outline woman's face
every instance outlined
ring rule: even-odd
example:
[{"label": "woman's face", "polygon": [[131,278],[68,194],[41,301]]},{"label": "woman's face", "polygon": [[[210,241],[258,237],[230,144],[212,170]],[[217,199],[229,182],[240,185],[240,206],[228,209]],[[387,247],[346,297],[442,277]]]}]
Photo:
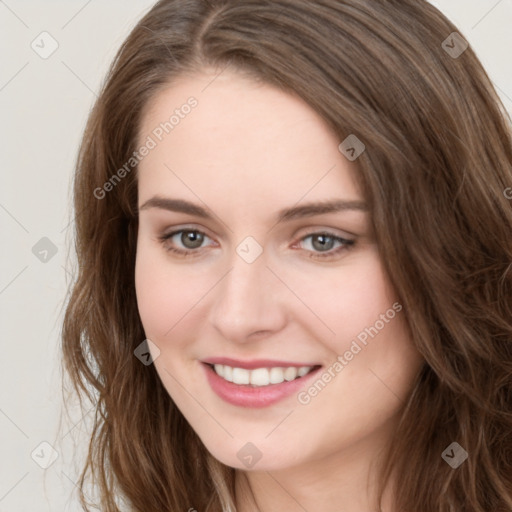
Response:
[{"label": "woman's face", "polygon": [[314,111],[300,99],[227,70],[216,77],[213,71],[185,77],[155,97],[143,118],[140,134],[141,156],[138,173],[140,219],[135,273],[138,307],[158,375],[170,395],[208,450],[226,465],[243,469],[276,470],[347,456],[350,450],[369,450],[387,438],[423,361],[411,344],[403,308],[385,273],[362,195],[356,183],[357,159],[351,162],[338,148],[341,142]]}]

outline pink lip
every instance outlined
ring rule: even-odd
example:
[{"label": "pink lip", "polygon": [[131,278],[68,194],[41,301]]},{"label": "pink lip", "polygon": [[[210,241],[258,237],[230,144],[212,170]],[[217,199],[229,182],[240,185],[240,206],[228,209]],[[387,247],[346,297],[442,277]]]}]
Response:
[{"label": "pink lip", "polygon": [[242,361],[229,358],[219,357],[214,357],[200,361],[209,364],[217,364],[246,369],[281,367],[285,368],[290,367],[317,366],[317,363],[299,363],[286,361],[262,359],[260,360]]},{"label": "pink lip", "polygon": [[[280,384],[271,384],[267,386],[257,387],[253,387],[249,385],[240,385],[229,382],[218,376],[211,366],[203,362],[202,366],[212,390],[222,399],[232,405],[249,408],[261,408],[269,406],[283,399],[299,392],[307,383],[321,368],[320,366],[303,377],[290,381],[286,381]],[[299,366],[295,364],[289,364],[277,365],[274,360],[272,366]],[[261,360],[256,367],[270,367],[265,365],[261,365]],[[238,361],[236,367],[241,367]]]}]

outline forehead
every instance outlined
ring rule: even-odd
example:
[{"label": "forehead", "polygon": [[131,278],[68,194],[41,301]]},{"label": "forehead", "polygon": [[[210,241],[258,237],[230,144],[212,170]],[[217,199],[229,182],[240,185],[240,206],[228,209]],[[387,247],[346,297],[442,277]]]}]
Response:
[{"label": "forehead", "polygon": [[143,198],[155,193],[180,193],[191,199],[200,197],[199,192],[207,197],[220,193],[232,203],[259,202],[283,204],[287,206],[298,201],[307,194],[309,200],[339,197],[346,199],[360,199],[355,179],[356,165],[345,158],[338,149],[340,142],[319,115],[300,98],[263,83],[258,83],[232,71],[225,71],[220,74],[206,70],[200,73],[181,77],[153,97],[142,117],[139,135],[141,144],[150,137],[155,145],[138,165],[139,195]]}]

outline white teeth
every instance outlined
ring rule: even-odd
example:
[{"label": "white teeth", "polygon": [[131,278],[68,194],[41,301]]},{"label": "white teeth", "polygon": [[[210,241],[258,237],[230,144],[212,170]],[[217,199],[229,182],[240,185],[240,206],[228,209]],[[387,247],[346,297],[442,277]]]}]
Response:
[{"label": "white teeth", "polygon": [[233,368],[229,366],[224,366],[223,372],[223,378],[229,382],[233,382]]},{"label": "white teeth", "polygon": [[276,384],[284,382],[284,372],[283,368],[275,367],[274,367],[270,369],[270,383],[272,384]]},{"label": "white teeth", "polygon": [[269,384],[269,371],[265,368],[261,368],[250,371],[250,384],[257,386],[265,386]]},{"label": "white teeth", "polygon": [[294,380],[297,376],[297,368],[295,367],[289,367],[285,369],[284,374],[284,378],[288,381]]},{"label": "white teeth", "polygon": [[250,382],[250,371],[246,369],[238,368],[233,368],[232,373],[233,383],[238,384],[249,384]]},{"label": "white teeth", "polygon": [[279,384],[288,381],[292,381],[298,377],[302,377],[308,374],[313,368],[312,366],[294,367],[281,368],[283,367],[261,368],[250,370],[225,365],[215,364],[214,371],[221,377],[227,381],[240,385],[246,385],[250,384],[256,387],[266,386],[270,384]]},{"label": "white teeth", "polygon": [[311,367],[303,366],[305,367],[300,367],[298,370],[298,376],[301,377],[305,375],[310,372]]}]

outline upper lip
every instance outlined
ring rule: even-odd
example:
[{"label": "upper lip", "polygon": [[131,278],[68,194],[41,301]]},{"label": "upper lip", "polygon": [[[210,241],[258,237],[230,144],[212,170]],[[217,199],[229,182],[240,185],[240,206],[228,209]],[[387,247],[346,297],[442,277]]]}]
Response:
[{"label": "upper lip", "polygon": [[203,363],[212,365],[216,364],[225,365],[236,368],[251,369],[261,368],[284,367],[284,368],[291,367],[309,367],[320,366],[319,364],[311,363],[300,363],[288,361],[261,359],[245,361],[222,357],[214,357],[202,360]]}]

